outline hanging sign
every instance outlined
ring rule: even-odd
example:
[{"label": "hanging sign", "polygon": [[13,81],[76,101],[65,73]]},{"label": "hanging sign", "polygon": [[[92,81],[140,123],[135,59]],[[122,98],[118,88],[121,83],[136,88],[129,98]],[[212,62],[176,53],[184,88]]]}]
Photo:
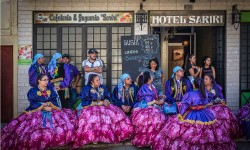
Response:
[{"label": "hanging sign", "polygon": [[34,24],[89,24],[93,23],[98,24],[98,23],[102,24],[105,23],[133,23],[134,18],[133,20],[134,15],[133,12],[34,12]]}]

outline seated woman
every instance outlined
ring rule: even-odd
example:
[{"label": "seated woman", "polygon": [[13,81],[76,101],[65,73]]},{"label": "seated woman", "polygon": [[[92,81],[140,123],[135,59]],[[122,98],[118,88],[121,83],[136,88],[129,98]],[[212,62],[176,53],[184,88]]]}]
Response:
[{"label": "seated woman", "polygon": [[205,74],[204,77],[204,79],[206,95],[207,100],[209,101],[211,105],[210,108],[213,113],[216,117],[219,122],[220,120],[221,126],[223,126],[229,131],[232,138],[237,138],[241,136],[237,118],[235,116],[231,110],[226,106],[225,100],[222,93],[222,90],[221,86],[216,83],[214,79],[212,74]]},{"label": "seated woman", "polygon": [[188,79],[184,78],[184,73],[183,69],[179,66],[176,66],[173,70],[172,78],[167,81],[165,86],[166,102],[169,104],[177,103],[178,106],[180,106],[179,103],[181,100],[184,94],[188,92],[191,92],[193,89],[191,82]]},{"label": "seated woman", "polygon": [[134,130],[132,125],[129,119],[121,109],[109,103],[110,94],[105,86],[100,84],[100,77],[96,74],[91,74],[87,85],[83,87],[80,96],[82,103],[78,107],[78,112],[80,110],[78,127],[75,141],[72,148],[77,148],[86,144],[102,142],[103,143],[118,143],[125,140],[129,139],[132,135]]},{"label": "seated woman", "polygon": [[152,149],[157,150],[166,150],[166,149],[170,150],[191,149],[214,149],[221,150],[219,149],[227,150],[231,150],[236,149],[236,145],[231,138],[229,133],[224,126],[220,124],[216,117],[209,108],[209,102],[206,98],[205,86],[203,80],[197,78],[195,81],[195,85],[199,90],[186,93],[183,97],[182,102],[181,100],[182,106],[181,104],[180,114],[170,117],[165,126],[156,137],[152,145]]},{"label": "seated woman", "polygon": [[241,107],[238,114],[238,118],[239,124],[243,130],[243,135],[245,136],[246,140],[249,140],[250,136],[250,103],[245,104],[243,107]]},{"label": "seated woman", "polygon": [[37,86],[30,89],[27,95],[30,102],[30,106],[26,109],[25,113],[22,114],[15,119],[14,119],[1,130],[1,149],[46,149],[52,147],[56,147],[66,145],[70,143],[74,140],[75,130],[75,115],[69,110],[60,110],[58,107],[58,96],[55,92],[53,88],[47,86],[49,80],[47,75],[43,74],[39,74],[37,80]]},{"label": "seated woman", "polygon": [[112,95],[112,100],[114,104],[115,105],[119,107],[128,115],[130,114],[134,106],[137,101],[137,97],[136,97],[138,89],[137,86],[136,86],[132,84],[132,80],[129,74],[123,74],[122,76],[121,74],[120,80],[118,84],[114,89]]},{"label": "seated woman", "polygon": [[[131,119],[133,126],[134,124],[135,131],[134,136],[132,140],[132,144],[138,147],[144,147],[151,146],[152,143],[155,137],[158,133],[165,122],[165,116],[161,111],[161,110],[157,108],[161,108],[164,102],[164,98],[161,99],[158,95],[156,88],[152,85],[152,81],[153,79],[150,75],[150,73],[146,71],[139,78],[139,83],[138,83],[140,88],[137,95],[137,98],[139,102],[135,104],[134,108],[132,111]],[[143,83],[142,87],[141,83]]]}]

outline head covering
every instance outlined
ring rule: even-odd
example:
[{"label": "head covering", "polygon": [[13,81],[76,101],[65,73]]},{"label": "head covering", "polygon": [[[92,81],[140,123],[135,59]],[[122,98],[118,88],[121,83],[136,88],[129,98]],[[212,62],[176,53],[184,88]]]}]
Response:
[{"label": "head covering", "polygon": [[92,48],[93,49],[89,49],[88,54],[93,53],[98,53],[98,51],[96,49]]},{"label": "head covering", "polygon": [[69,59],[70,57],[70,55],[68,54],[63,54],[62,57],[63,59],[65,57]]},{"label": "head covering", "polygon": [[56,62],[58,58],[62,57],[63,56],[59,53],[55,53],[52,58],[49,64],[48,65],[48,71],[50,74],[53,79],[54,77],[54,71],[56,67]]},{"label": "head covering", "polygon": [[124,83],[123,82],[126,78],[130,77],[130,75],[126,73],[124,75],[123,73],[120,77],[120,79],[118,83],[118,98],[121,98],[122,96],[122,91]]},{"label": "head covering", "polygon": [[176,72],[180,71],[178,70],[183,70],[180,66],[176,66],[173,70],[172,78],[174,78]]},{"label": "head covering", "polygon": [[33,64],[37,63],[37,60],[43,57],[43,54],[39,53],[37,53],[34,57],[34,59],[31,65],[35,65]]}]

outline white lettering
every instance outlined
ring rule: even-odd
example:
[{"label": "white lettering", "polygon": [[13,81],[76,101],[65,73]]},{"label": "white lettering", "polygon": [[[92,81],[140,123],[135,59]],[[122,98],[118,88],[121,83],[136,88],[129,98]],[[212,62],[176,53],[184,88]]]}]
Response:
[{"label": "white lettering", "polygon": [[203,23],[209,23],[209,19],[208,21],[209,17],[210,16],[202,16]]},{"label": "white lettering", "polygon": [[189,19],[189,23],[195,23],[195,16],[190,16]]}]

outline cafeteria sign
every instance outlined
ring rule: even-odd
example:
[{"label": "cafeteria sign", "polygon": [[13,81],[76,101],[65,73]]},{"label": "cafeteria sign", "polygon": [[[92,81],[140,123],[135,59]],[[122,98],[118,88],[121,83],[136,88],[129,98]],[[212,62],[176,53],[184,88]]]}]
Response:
[{"label": "cafeteria sign", "polygon": [[133,23],[133,16],[134,16],[133,12],[34,12],[34,24],[82,24],[101,23]]},{"label": "cafeteria sign", "polygon": [[183,10],[185,11],[150,11],[150,25],[151,27],[164,26],[224,26],[225,24],[225,11],[207,11],[191,10],[187,11]]}]

